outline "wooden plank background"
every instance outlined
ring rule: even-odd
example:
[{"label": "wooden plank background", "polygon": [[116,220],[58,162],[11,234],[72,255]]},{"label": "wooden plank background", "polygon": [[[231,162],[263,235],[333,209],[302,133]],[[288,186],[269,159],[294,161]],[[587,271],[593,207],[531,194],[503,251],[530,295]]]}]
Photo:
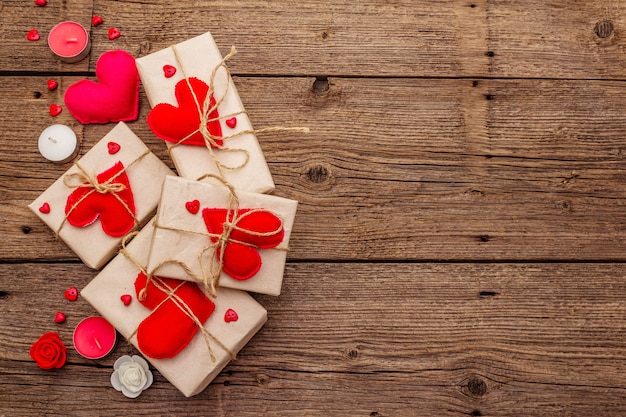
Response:
[{"label": "wooden plank background", "polygon": [[[623,416],[626,412],[625,343],[626,229],[625,192],[626,80],[626,1],[373,1],[351,2],[207,1],[169,2],[51,0],[42,8],[29,1],[8,0],[0,3],[0,214],[0,416],[81,415],[370,416]],[[98,55],[120,47],[139,57],[209,30],[224,53],[234,44],[240,53],[228,63],[254,127],[285,125],[311,127],[311,134],[260,135],[259,139],[277,186],[275,194],[300,201],[290,247],[283,293],[279,298],[256,296],[268,310],[270,320],[205,392],[187,400],[157,372],[154,386],[133,401],[108,386],[113,361],[122,354],[136,351],[123,341],[110,358],[87,362],[71,349],[66,368],[52,372],[41,371],[28,357],[28,346],[43,332],[57,330],[67,342],[78,320],[95,312],[84,300],[67,305],[62,292],[73,284],[80,289],[95,275],[25,207],[70,166],[46,163],[37,151],[36,139],[45,127],[55,122],[69,124],[82,138],[82,154],[110,130],[111,125],[81,125],[65,110],[55,119],[47,114],[50,103],[61,104],[65,87],[93,73]],[[77,64],[60,64],[45,44],[46,33],[57,22],[71,18],[88,26],[92,13],[101,15],[106,23],[91,29],[91,57]],[[129,126],[168,164],[165,147],[144,124],[149,107],[142,91],[140,118]],[[51,319],[59,308],[67,310],[68,322],[57,326]],[[25,32],[35,27],[43,34],[40,42],[27,42]],[[123,36],[112,42],[105,35],[110,25],[119,28]],[[47,92],[46,79],[59,80],[59,90]]]}]

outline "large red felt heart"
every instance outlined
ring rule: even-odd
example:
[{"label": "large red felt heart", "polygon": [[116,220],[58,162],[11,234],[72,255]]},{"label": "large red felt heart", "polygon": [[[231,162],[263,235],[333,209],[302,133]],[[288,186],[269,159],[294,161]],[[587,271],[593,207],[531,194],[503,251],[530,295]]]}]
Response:
[{"label": "large red felt heart", "polygon": [[[165,103],[156,104],[147,117],[147,123],[156,136],[166,141],[176,143],[181,142],[186,145],[206,146],[203,135],[199,131],[200,123],[200,113],[198,109],[202,107],[209,91],[209,86],[199,79],[192,77],[187,80],[183,79],[176,84],[175,91],[178,107]],[[218,110],[216,108],[209,113],[208,129],[213,138],[220,138],[222,134]],[[211,92],[210,101],[210,108],[215,107],[216,101]],[[213,139],[218,146],[222,146],[222,139]]]},{"label": "large red felt heart", "polygon": [[78,81],[67,88],[64,98],[67,109],[80,122],[84,124],[93,123],[103,123],[136,120],[138,116],[139,86],[139,77],[133,56],[123,50],[112,50],[102,54],[96,63],[96,75],[98,82],[86,79]]},{"label": "large red felt heart", "polygon": [[99,192],[87,183],[79,186],[68,196],[65,211],[68,223],[77,227],[85,227],[96,221],[99,217],[103,231],[108,235],[115,237],[123,236],[135,226],[135,210],[134,199],[127,174],[122,163],[118,162],[110,168],[97,175],[96,179],[99,184],[120,185],[120,190],[108,192]]},{"label": "large red felt heart", "polygon": [[[135,289],[139,302],[153,312],[138,325],[136,336],[139,348],[144,355],[157,359],[172,358],[182,351],[194,337],[200,327],[185,313],[185,309],[197,318],[200,323],[204,323],[215,310],[215,305],[200,289],[196,283],[154,276],[146,288],[147,276],[141,271],[135,280]],[[145,288],[144,297],[142,299],[141,294]]]},{"label": "large red felt heart", "polygon": [[[236,223],[229,236],[224,251],[222,270],[230,276],[238,280],[245,280],[251,278],[261,269],[262,261],[257,249],[265,249],[277,247],[283,241],[284,233],[281,219],[269,211],[257,209],[239,209],[238,218],[233,221],[234,211],[221,208],[204,208],[202,213],[207,229],[211,235],[211,240],[215,243],[219,241],[218,236],[223,234],[227,215],[229,223]],[[220,252],[219,247],[216,253],[219,259]]]}]

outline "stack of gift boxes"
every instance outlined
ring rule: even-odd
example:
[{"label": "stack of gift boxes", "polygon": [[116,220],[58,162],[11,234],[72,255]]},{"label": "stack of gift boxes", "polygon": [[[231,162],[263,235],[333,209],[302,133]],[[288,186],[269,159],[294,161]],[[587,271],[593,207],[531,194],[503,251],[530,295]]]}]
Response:
[{"label": "stack of gift boxes", "polygon": [[147,121],[154,134],[165,141],[179,176],[170,171],[124,123],[120,122],[61,177],[29,206],[89,267],[103,270],[81,290],[81,295],[151,362],[162,374],[187,397],[200,393],[266,322],[267,312],[248,292],[279,296],[290,235],[298,202],[266,194],[274,190],[274,184],[254,131],[246,114],[223,58],[209,33],[135,60],[137,69],[152,109]]}]

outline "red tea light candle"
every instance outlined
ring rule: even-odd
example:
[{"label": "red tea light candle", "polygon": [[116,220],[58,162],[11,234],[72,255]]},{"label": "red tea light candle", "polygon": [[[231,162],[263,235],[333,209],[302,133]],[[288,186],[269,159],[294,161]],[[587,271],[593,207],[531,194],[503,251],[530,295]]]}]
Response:
[{"label": "red tea light candle", "polygon": [[50,48],[62,61],[70,63],[78,62],[83,59],[88,55],[91,46],[89,36],[85,28],[77,22],[67,21],[58,24],[52,28],[48,36],[48,44]]},{"label": "red tea light candle", "polygon": [[115,328],[107,321],[101,317],[93,316],[83,320],[76,326],[73,336],[73,343],[76,350],[80,355],[88,359],[100,359],[108,355],[115,347],[117,336]]}]

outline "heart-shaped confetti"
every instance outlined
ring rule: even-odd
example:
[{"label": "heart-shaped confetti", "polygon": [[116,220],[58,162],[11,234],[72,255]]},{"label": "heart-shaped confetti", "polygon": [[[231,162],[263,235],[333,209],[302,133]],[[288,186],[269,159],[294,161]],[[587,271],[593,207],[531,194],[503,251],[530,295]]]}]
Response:
[{"label": "heart-shaped confetti", "polygon": [[47,82],[47,88],[50,92],[51,91],[55,90],[58,86],[58,82],[54,81],[56,80],[49,79]]},{"label": "heart-shaped confetti", "polygon": [[177,71],[175,67],[171,65],[167,64],[163,66],[164,77],[165,76],[166,78],[170,78],[175,75],[176,71]]},{"label": "heart-shaped confetti", "polygon": [[42,213],[46,214],[50,212],[50,207],[49,203],[45,202],[39,207],[39,211]]},{"label": "heart-shaped confetti", "polygon": [[125,294],[120,297],[120,298],[124,305],[127,306],[131,303],[132,299],[132,296],[129,294]]},{"label": "heart-shaped confetti", "polygon": [[121,36],[121,32],[117,29],[115,27],[111,27],[108,31],[108,38],[111,40],[113,40],[120,37]]},{"label": "heart-shaped confetti", "polygon": [[26,38],[30,41],[36,41],[40,39],[40,36],[37,30],[36,29],[32,29],[27,33]]},{"label": "heart-shaped confetti", "polygon": [[118,153],[121,148],[121,147],[118,143],[114,142],[109,142],[107,143],[108,153],[112,155]]},{"label": "heart-shaped confetti", "polygon": [[228,309],[225,313],[224,318],[225,323],[234,322],[238,320],[238,314],[232,309]]},{"label": "heart-shaped confetti", "polygon": [[62,111],[62,107],[56,104],[51,104],[49,108],[49,112],[51,116],[55,117],[59,115]]},{"label": "heart-shaped confetti", "polygon": [[91,21],[93,26],[98,26],[103,23],[103,21],[102,17],[98,16],[99,15],[94,15]]},{"label": "heart-shaped confetti", "polygon": [[63,323],[66,319],[66,318],[65,314],[61,312],[57,312],[54,319],[55,323]]},{"label": "heart-shaped confetti", "polygon": [[64,296],[67,300],[72,301],[76,301],[78,297],[78,292],[76,288],[77,287],[71,287],[64,292]]},{"label": "heart-shaped confetti", "polygon": [[35,4],[38,6],[45,6],[47,4],[47,0],[35,0]]},{"label": "heart-shaped confetti", "polygon": [[237,122],[236,116],[231,118],[226,120],[225,122],[228,127],[233,128],[236,126]]},{"label": "heart-shaped confetti", "polygon": [[185,206],[188,211],[192,214],[197,214],[199,210],[200,204],[198,200],[194,200],[186,202]]}]

